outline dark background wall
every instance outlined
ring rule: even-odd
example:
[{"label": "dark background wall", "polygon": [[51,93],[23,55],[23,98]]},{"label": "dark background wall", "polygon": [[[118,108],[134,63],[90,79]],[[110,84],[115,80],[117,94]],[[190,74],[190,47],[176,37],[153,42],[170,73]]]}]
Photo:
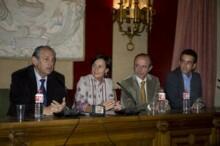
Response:
[{"label": "dark background wall", "polygon": [[74,96],[76,85],[81,76],[85,75],[91,72],[91,64],[92,60],[97,54],[101,54],[106,55],[111,57],[112,55],[112,35],[113,31],[112,12],[112,6],[113,0],[86,0],[85,24],[85,58],[83,62],[74,62],[73,65],[73,69],[74,73],[73,75],[74,79],[73,84],[73,90],[69,90],[69,97],[67,103],[71,104]]},{"label": "dark background wall", "polygon": [[151,73],[159,77],[160,78],[161,86],[164,87],[164,84],[167,73],[170,71],[174,45],[175,32],[176,26],[177,8],[178,0],[169,0],[169,2],[164,0],[154,0],[154,7],[156,10],[156,15],[154,16],[152,30],[150,34],[149,33],[149,38],[148,47],[149,47],[148,51],[152,58],[153,62],[153,69]]},{"label": "dark background wall", "polygon": [[94,57],[98,54],[102,54],[110,56],[112,56],[112,31],[113,27],[112,22],[112,0],[86,0],[86,8],[85,29],[85,61],[83,62],[75,62],[73,68],[74,66],[74,86],[78,81],[80,77],[81,76],[90,73],[91,67],[91,62]]}]

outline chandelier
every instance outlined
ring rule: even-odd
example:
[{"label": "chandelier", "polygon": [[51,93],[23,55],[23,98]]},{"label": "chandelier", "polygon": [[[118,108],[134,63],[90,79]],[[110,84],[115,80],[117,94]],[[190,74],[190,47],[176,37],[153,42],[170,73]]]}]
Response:
[{"label": "chandelier", "polygon": [[135,47],[132,41],[133,37],[136,36],[140,36],[140,35],[145,29],[148,33],[151,29],[152,25],[152,16],[153,16],[155,12],[153,9],[153,0],[114,0],[113,11],[113,22],[117,22],[119,26],[119,31],[123,33],[121,34],[128,36],[129,40],[128,44],[127,45],[127,49],[131,52],[134,48]]}]

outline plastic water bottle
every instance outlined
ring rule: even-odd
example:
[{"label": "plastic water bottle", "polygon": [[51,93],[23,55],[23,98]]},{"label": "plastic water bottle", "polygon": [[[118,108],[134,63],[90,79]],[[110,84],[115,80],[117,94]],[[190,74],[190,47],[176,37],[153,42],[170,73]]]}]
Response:
[{"label": "plastic water bottle", "polygon": [[184,93],[183,91],[183,113],[189,113],[190,109],[190,93],[185,91]]},{"label": "plastic water bottle", "polygon": [[158,93],[159,106],[158,111],[160,113],[165,113],[166,112],[166,108],[165,105],[166,107],[165,102],[165,98],[166,100],[165,93],[162,91]]},{"label": "plastic water bottle", "polygon": [[43,100],[44,96],[42,92],[37,92],[39,93],[35,94],[35,109],[34,116],[37,120],[38,119],[42,118],[43,114],[43,104],[44,98]]}]

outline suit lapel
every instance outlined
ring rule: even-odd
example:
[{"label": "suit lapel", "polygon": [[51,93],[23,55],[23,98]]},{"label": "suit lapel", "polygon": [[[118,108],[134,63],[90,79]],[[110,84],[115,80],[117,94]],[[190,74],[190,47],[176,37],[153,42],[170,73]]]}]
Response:
[{"label": "suit lapel", "polygon": [[190,96],[192,96],[194,91],[196,91],[198,90],[194,87],[196,87],[195,82],[196,84],[195,78],[196,80],[195,75],[196,74],[192,73],[192,77],[190,83]]},{"label": "suit lapel", "polygon": [[48,75],[47,84],[47,102],[49,103],[53,102],[51,101],[57,98],[53,96],[55,96],[59,97],[60,96],[55,93],[59,93],[55,87],[56,87],[57,83],[56,80],[57,82],[55,75],[53,71],[52,73]]},{"label": "suit lapel", "polygon": [[140,91],[138,83],[135,76],[136,75],[132,76],[132,84],[133,88],[132,86],[131,90],[132,88],[131,93],[133,97],[137,104],[138,102],[139,104],[139,89]]},{"label": "suit lapel", "polygon": [[[149,76],[148,74],[146,80],[148,82],[146,82],[147,96],[147,101],[148,103],[151,99],[148,98],[151,97],[153,89],[152,88],[152,82],[151,84],[152,81]],[[150,85],[151,85],[151,86],[150,87]]]},{"label": "suit lapel", "polygon": [[[52,74],[48,75],[47,84],[47,102],[50,103],[52,99],[50,98],[54,95],[51,95],[52,92],[51,92],[53,89],[53,84],[52,75],[50,75]],[[52,87],[52,88],[51,89],[51,87]]]},{"label": "suit lapel", "polygon": [[148,103],[152,101],[153,99],[153,97],[154,99],[156,95],[154,94],[157,94],[157,91],[155,91],[156,89],[155,90],[156,85],[151,76],[148,74],[147,77],[147,101]]},{"label": "suit lapel", "polygon": [[[182,90],[179,92],[183,93],[185,89],[184,88],[184,83],[182,74],[179,68],[178,72],[177,76],[178,75],[179,82],[178,80],[180,86],[180,90]],[[182,98],[182,95],[181,96]]]}]

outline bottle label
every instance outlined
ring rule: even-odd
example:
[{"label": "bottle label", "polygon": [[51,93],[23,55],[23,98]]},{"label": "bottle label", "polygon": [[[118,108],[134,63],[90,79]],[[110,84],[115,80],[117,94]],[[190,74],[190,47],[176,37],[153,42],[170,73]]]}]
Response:
[{"label": "bottle label", "polygon": [[105,114],[105,107],[101,105],[92,105],[92,112],[89,114],[96,116],[104,116]]},{"label": "bottle label", "polygon": [[161,102],[161,100],[165,100],[165,93],[163,92],[159,92],[158,94],[158,98]]},{"label": "bottle label", "polygon": [[183,92],[183,99],[190,99],[190,93],[188,92]]},{"label": "bottle label", "polygon": [[43,103],[43,102],[44,98],[43,100],[44,97],[42,93],[37,93],[35,96],[35,103]]}]

